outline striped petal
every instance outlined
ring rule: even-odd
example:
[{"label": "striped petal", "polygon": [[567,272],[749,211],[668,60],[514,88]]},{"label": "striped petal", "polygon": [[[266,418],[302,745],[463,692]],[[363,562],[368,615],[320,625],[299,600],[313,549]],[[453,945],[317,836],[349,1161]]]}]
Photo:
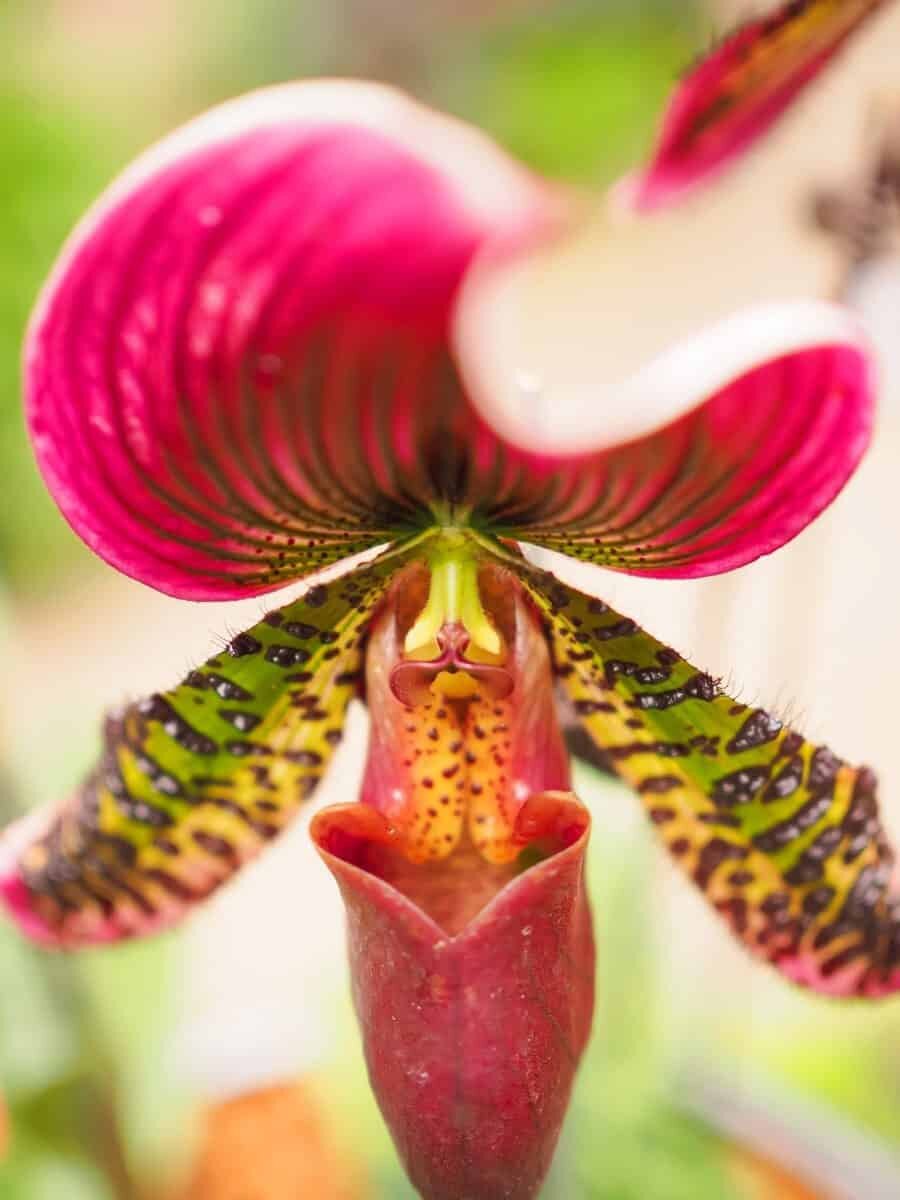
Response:
[{"label": "striped petal", "polygon": [[900,893],[890,887],[895,857],[879,820],[875,779],[870,769],[849,767],[825,746],[812,744],[772,714],[731,700],[711,678],[603,603],[567,587],[547,573],[524,567],[521,574],[543,615],[557,673],[578,719],[616,772],[635,789],[668,848],[747,947],[799,984],[830,994],[877,996],[900,989]]},{"label": "striped petal", "polygon": [[674,92],[664,117],[656,150],[650,164],[633,185],[633,201],[640,209],[649,209],[672,201],[737,158],[763,135],[871,16],[887,5],[884,0],[787,0],[767,14],[744,24],[697,63]]},{"label": "striped petal", "polygon": [[794,537],[830,503],[853,472],[868,443],[871,431],[874,383],[867,358],[860,345],[830,341],[761,363],[715,391],[704,403],[659,430],[613,449],[567,458],[533,456],[527,466],[535,484],[530,505],[504,511],[496,505],[491,517],[495,532],[553,549],[596,564],[634,574],[686,578],[732,570],[776,549]]},{"label": "striped petal", "polygon": [[36,813],[10,828],[0,842],[0,899],[26,934],[45,945],[68,948],[149,933],[174,924],[192,904],[205,897],[283,829],[316,786],[341,736],[345,711],[361,680],[364,637],[372,611],[398,564],[388,555],[337,580],[310,588],[302,597],[269,614],[171,691],[152,696],[107,719],[101,762],[80,790],[58,809]]},{"label": "striped petal", "polygon": [[463,407],[446,344],[450,308],[461,274],[486,235],[532,220],[539,194],[532,181],[480,135],[377,86],[324,82],[278,87],[217,108],[147,153],[113,185],[73,235],[41,297],[30,328],[26,354],[27,414],[41,470],[65,516],[86,542],[116,568],[172,594],[198,599],[258,593],[387,540],[422,521],[421,511],[440,499],[444,446]]}]

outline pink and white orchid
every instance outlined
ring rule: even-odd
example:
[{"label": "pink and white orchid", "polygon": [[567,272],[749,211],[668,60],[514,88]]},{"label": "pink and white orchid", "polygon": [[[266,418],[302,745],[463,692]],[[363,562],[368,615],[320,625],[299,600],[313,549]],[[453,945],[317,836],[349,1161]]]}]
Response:
[{"label": "pink and white orchid", "polygon": [[[26,385],[30,431],[47,484],[72,527],[112,566],[163,591],[192,600],[253,596],[302,578],[310,584],[173,688],[110,715],[100,765],[71,799],[8,830],[0,851],[0,895],[20,927],[40,944],[68,949],[168,928],[291,821],[327,768],[351,698],[365,699],[372,722],[361,801],[318,813],[311,832],[346,901],[354,992],[372,1082],[413,1184],[430,1200],[534,1197],[548,1168],[593,1012],[593,941],[582,873],[590,820],[573,793],[560,712],[572,715],[639,797],[667,846],[748,948],[797,982],[834,994],[879,995],[900,988],[900,903],[887,892],[893,858],[878,820],[872,772],[852,768],[763,711],[729,700],[717,682],[598,599],[567,587],[524,557],[521,542],[563,551],[601,567],[650,577],[689,578],[734,569],[776,549],[802,530],[839,493],[865,450],[872,422],[872,372],[864,339],[848,312],[812,301],[757,311],[659,355],[585,410],[582,432],[528,432],[530,382],[492,379],[489,349],[496,291],[568,219],[565,199],[475,132],[378,86],[328,81],[284,86],[224,105],[162,142],[116,181],[72,237],[42,295],[27,338]],[[616,195],[639,210],[675,205],[751,145],[879,3],[796,2],[729,39],[678,86],[651,166]]]}]

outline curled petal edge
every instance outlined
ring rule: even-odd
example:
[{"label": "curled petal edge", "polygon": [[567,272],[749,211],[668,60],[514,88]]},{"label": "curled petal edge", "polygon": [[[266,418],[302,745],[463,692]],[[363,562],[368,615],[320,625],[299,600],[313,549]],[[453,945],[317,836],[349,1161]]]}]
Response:
[{"label": "curled petal edge", "polygon": [[[542,405],[548,424],[535,420],[526,428],[524,407],[502,366],[540,352],[540,336],[528,337],[513,295],[495,333],[498,356],[485,353],[492,337],[491,318],[468,306],[464,293],[457,333],[463,363],[470,365],[469,389],[484,418],[521,447],[529,443],[533,473],[581,480],[580,490],[554,513],[547,503],[535,519],[504,532],[513,537],[628,573],[671,578],[693,578],[735,569],[779,548],[803,530],[837,495],[855,470],[871,439],[877,368],[857,319],[838,306],[815,302],[777,303],[734,315],[663,351],[634,374],[608,387],[606,402],[601,401],[602,382],[567,392],[565,382],[547,386]],[[545,377],[548,381],[568,369],[557,361]]]},{"label": "curled petal edge", "polygon": [[[757,368],[775,360],[827,346],[844,346],[871,360],[873,349],[860,320],[844,307],[827,301],[801,298],[759,303],[721,314],[674,338],[664,334],[655,345],[653,329],[641,357],[622,361],[613,346],[614,374],[604,364],[603,313],[587,321],[577,314],[577,294],[569,296],[574,319],[566,322],[567,333],[548,318],[542,286],[552,274],[554,297],[566,287],[563,244],[542,232],[538,237],[488,245],[468,270],[455,308],[453,337],[457,358],[475,408],[492,429],[521,450],[557,455],[575,461],[594,453],[617,449],[678,421]],[[866,414],[871,412],[871,385],[864,396]]]}]

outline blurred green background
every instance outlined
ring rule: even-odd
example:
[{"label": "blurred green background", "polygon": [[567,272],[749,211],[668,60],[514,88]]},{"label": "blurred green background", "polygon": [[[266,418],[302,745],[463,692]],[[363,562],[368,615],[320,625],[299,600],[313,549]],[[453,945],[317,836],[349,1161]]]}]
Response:
[{"label": "blurred green background", "polygon": [[[596,186],[607,183],[645,152],[665,93],[713,28],[712,14],[683,0],[559,3],[519,0],[434,0],[429,5],[373,0],[6,0],[0,6],[0,387],[0,632],[6,663],[0,739],[0,817],[63,793],[92,760],[101,707],[142,689],[153,673],[144,663],[178,609],[156,608],[89,555],[60,519],[36,473],[22,425],[18,355],[33,297],[69,229],[111,176],[152,139],[219,99],[274,81],[316,74],[362,75],[389,80],[485,128],[537,169]],[[746,1123],[746,1144],[759,1150],[777,1130],[803,1154],[810,1149],[793,1102],[810,1103],[822,1139],[863,1159],[900,1143],[900,1014],[895,1006],[838,1009],[768,981],[751,991],[724,938],[696,959],[693,935],[660,915],[667,898],[648,833],[637,819],[600,821],[591,866],[599,952],[597,1027],[546,1195],[551,1200],[710,1200],[813,1195],[751,1163],[722,1131],[727,1105],[705,1100],[711,1080],[746,1098],[764,1078],[766,1100]],[[11,1136],[0,1166],[1,1200],[163,1200],[180,1165],[189,1159],[197,1105],[217,1090],[198,1071],[179,1073],[176,1028],[205,1020],[191,1014],[190,960],[203,933],[63,961],[27,948],[5,926],[0,929],[0,1088],[8,1105]],[[322,967],[318,1026],[306,1059],[290,1044],[284,1069],[309,1074],[339,1151],[360,1164],[362,1196],[411,1197],[369,1096],[343,978]],[[633,807],[614,784],[585,772],[579,791],[599,812]],[[216,620],[185,605],[184,621],[199,638],[177,654],[199,661]],[[218,1049],[223,1058],[249,1052],[226,1024]],[[297,917],[296,954],[308,959],[301,912]],[[720,954],[731,985],[713,983]],[[680,956],[680,986],[672,986],[672,956]],[[268,1021],[269,994],[260,997],[260,1022]],[[336,904],[330,938],[341,940]],[[308,1017],[299,1008],[287,1018],[302,1026]]]}]

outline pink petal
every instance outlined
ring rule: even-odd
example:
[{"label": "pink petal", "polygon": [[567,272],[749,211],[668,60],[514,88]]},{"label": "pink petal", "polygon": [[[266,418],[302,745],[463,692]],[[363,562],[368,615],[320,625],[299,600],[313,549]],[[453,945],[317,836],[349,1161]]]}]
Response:
[{"label": "pink petal", "polygon": [[[593,1003],[593,942],[583,876],[589,822],[586,811],[566,793],[532,797],[519,816],[522,845],[541,843],[547,857],[506,884],[468,924],[453,936],[422,908],[406,874],[403,890],[383,878],[391,862],[391,829],[382,815],[364,805],[324,810],[313,822],[313,836],[342,893],[347,908],[351,973],[371,1083],[411,1180],[426,1200],[528,1200],[537,1194],[552,1157],[578,1061],[588,1037]],[[455,895],[464,904],[469,884],[458,878]]]},{"label": "pink petal", "polygon": [[336,559],[391,539],[433,495],[421,466],[422,444],[445,414],[446,395],[459,408],[459,394],[447,364],[446,331],[452,297],[471,256],[486,235],[533,220],[539,194],[531,179],[477,133],[375,85],[324,82],[290,85],[249,96],[209,113],[146,154],[110,188],[71,238],[39,302],[28,336],[26,363],[28,418],[41,470],[67,519],[91,547],[122,571],[173,594],[202,600],[264,591]]},{"label": "pink petal", "polygon": [[[534,504],[523,520],[513,515],[503,533],[594,563],[633,574],[688,578],[731,570],[775,550],[795,536],[833,500],[855,469],[870,439],[873,416],[874,379],[871,364],[851,318],[835,309],[800,305],[767,314],[757,329],[751,316],[676,347],[637,375],[617,399],[629,414],[629,399],[645,388],[659,416],[701,378],[717,385],[684,415],[618,446],[575,453],[521,452],[522,469],[528,471]],[[797,348],[778,354],[779,341]],[[769,358],[761,352],[767,344],[773,352]]]},{"label": "pink petal", "polygon": [[639,209],[648,210],[671,202],[745,153],[773,124],[843,48],[868,18],[885,6],[884,0],[787,0],[769,14],[747,22],[700,60],[675,90],[664,117],[658,143],[650,165],[631,185],[631,200]]}]

